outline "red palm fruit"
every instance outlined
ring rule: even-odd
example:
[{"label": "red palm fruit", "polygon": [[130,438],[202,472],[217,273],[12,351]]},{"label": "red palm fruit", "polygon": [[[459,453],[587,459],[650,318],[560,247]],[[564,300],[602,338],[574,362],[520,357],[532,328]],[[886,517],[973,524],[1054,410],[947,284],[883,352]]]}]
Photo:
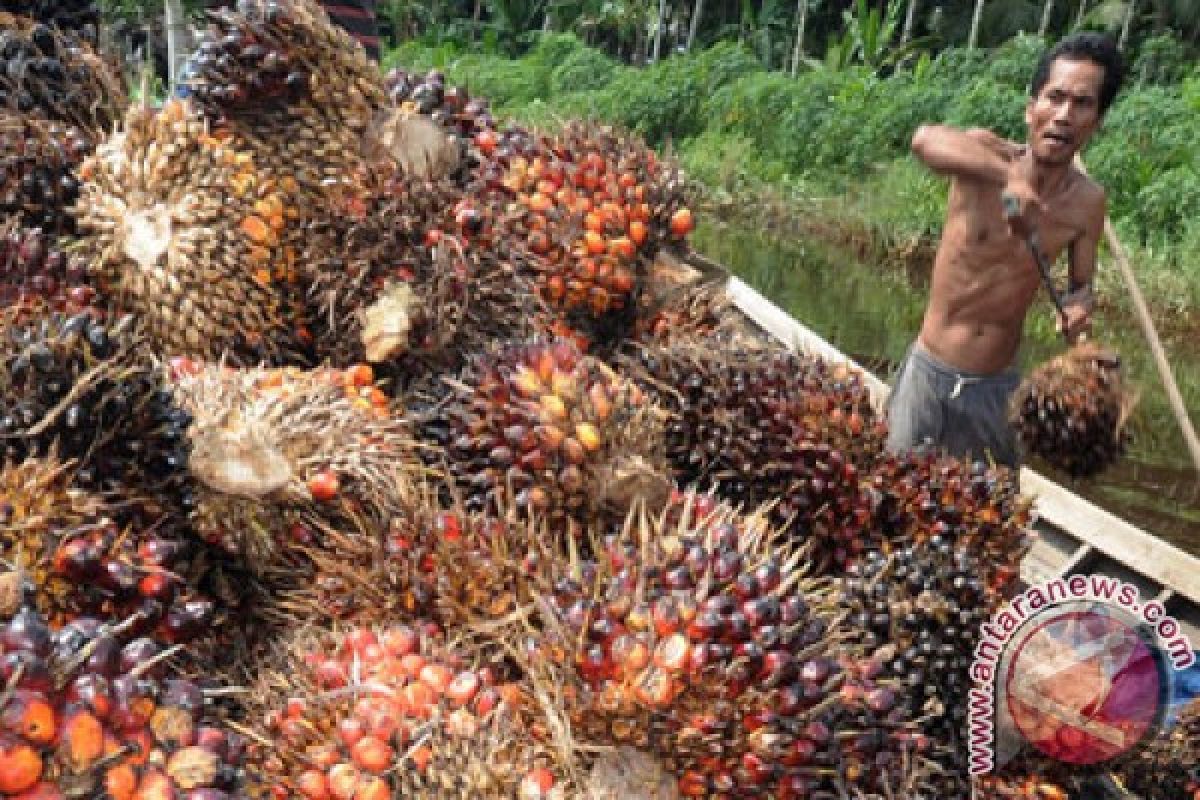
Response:
[{"label": "red palm fruit", "polygon": [[328,772],[328,782],[330,795],[337,800],[352,800],[361,782],[363,777],[359,769],[351,763],[341,762],[332,767]]}]

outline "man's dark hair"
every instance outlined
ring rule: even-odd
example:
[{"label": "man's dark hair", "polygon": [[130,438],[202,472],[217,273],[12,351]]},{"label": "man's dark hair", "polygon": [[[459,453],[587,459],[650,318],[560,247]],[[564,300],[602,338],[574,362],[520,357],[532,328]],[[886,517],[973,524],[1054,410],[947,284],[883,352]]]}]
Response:
[{"label": "man's dark hair", "polygon": [[1123,81],[1124,67],[1122,58],[1114,42],[1107,36],[1092,32],[1080,32],[1066,37],[1043,53],[1035,69],[1030,88],[1032,98],[1038,95],[1048,79],[1052,65],[1059,58],[1076,61],[1092,61],[1104,68],[1104,76],[1098,101],[1100,114],[1104,114],[1112,103]]}]

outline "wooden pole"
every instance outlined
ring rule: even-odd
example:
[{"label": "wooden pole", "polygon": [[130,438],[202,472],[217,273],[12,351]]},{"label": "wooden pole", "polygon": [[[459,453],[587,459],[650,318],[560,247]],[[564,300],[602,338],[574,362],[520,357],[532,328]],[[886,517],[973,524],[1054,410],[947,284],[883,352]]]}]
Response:
[{"label": "wooden pole", "polygon": [[[1149,346],[1172,411],[1179,425],[1196,470],[1200,473],[1200,441],[1192,424],[1185,404],[1149,311],[1123,247],[1107,214],[1104,223],[1105,239],[1122,275],[1133,302],[1136,317]],[[1075,165],[1086,175],[1087,169],[1078,153],[1075,157]]]},{"label": "wooden pole", "polygon": [[1168,398],[1169,403],[1181,429],[1196,470],[1200,473],[1200,441],[1189,417],[1188,412],[1146,304],[1124,250],[1109,219],[1106,216],[1104,228],[1106,241],[1128,287],[1139,323],[1150,347],[1153,358]]}]

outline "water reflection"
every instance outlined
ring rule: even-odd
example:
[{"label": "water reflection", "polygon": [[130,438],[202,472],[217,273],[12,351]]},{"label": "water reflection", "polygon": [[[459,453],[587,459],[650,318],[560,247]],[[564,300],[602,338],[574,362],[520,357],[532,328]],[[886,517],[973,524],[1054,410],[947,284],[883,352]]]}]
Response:
[{"label": "water reflection", "polygon": [[[928,288],[900,271],[870,267],[808,241],[780,239],[724,225],[700,227],[695,236],[697,249],[725,265],[809,327],[886,380],[918,330]],[[1134,322],[1101,309],[1093,325],[1097,337],[1120,352],[1135,384],[1141,388],[1141,399],[1133,423],[1136,439],[1127,457],[1093,481],[1073,482],[1038,463],[1031,465],[1108,510],[1194,554],[1200,554],[1200,484],[1168,406],[1147,347]],[[1047,300],[1032,311],[1021,356],[1025,370],[1062,350]],[[1164,341],[1188,409],[1200,408],[1200,352],[1190,343],[1178,339]]]}]

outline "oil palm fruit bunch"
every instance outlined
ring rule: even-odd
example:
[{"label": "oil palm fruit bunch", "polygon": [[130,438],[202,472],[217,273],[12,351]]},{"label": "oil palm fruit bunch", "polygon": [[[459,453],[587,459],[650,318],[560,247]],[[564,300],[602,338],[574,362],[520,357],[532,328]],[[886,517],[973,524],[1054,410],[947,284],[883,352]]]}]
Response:
[{"label": "oil palm fruit bunch", "polygon": [[634,497],[662,498],[668,485],[662,464],[660,418],[638,389],[595,358],[583,355],[568,339],[539,339],[528,342],[502,344],[475,358],[458,380],[445,380],[449,396],[422,416],[426,435],[444,448],[449,472],[464,495],[467,510],[484,512],[500,504],[546,517],[555,522],[586,523],[607,510],[615,510],[621,518]]},{"label": "oil palm fruit bunch", "polygon": [[388,398],[372,384],[373,372],[365,364],[346,370],[234,370],[177,359],[172,366],[174,397],[193,419],[188,431],[189,455],[187,467],[196,492],[191,521],[200,538],[238,556],[256,573],[266,569],[274,556],[292,543],[293,526],[308,518],[335,520],[358,514],[379,523],[402,511],[407,485],[419,469],[405,421],[391,413]]},{"label": "oil palm fruit bunch", "polygon": [[372,192],[366,211],[333,215],[311,222],[302,261],[307,267],[305,307],[318,360],[338,365],[366,362],[376,365],[382,376],[409,380],[434,373],[461,369],[466,353],[482,351],[491,340],[532,335],[543,315],[524,276],[491,246],[485,213],[448,180],[411,180],[394,174]]},{"label": "oil palm fruit bunch", "polygon": [[883,421],[874,414],[867,388],[854,371],[810,357],[761,348],[731,349],[724,338],[680,340],[638,348],[627,363],[672,415],[666,426],[667,455],[679,483],[715,488],[722,497],[751,505],[777,501],[771,518],[799,541],[812,543],[809,557],[818,571],[836,570],[867,549],[878,536],[872,524],[873,502],[861,485],[863,472],[882,451]]},{"label": "oil palm fruit bunch", "polygon": [[134,638],[127,630],[138,622],[136,616],[116,623],[82,617],[53,632],[32,602],[33,587],[26,584],[10,594],[11,603],[4,615],[2,672],[7,685],[0,729],[0,792],[9,797],[67,798],[76,797],[223,799],[239,796],[241,745],[239,737],[224,730],[206,714],[204,692],[192,682],[164,679],[164,658],[171,654],[145,638]]},{"label": "oil palm fruit bunch", "polygon": [[1034,370],[1015,392],[1010,409],[1010,420],[1026,450],[1075,478],[1095,476],[1122,456],[1130,437],[1125,425],[1136,403],[1136,397],[1124,382],[1119,355],[1094,343],[1074,345],[1067,352]]},{"label": "oil palm fruit bunch", "polygon": [[1004,467],[946,457],[931,450],[915,450],[904,455],[884,454],[867,476],[875,509],[875,526],[885,540],[897,546],[938,542],[937,547],[970,552],[978,562],[976,575],[989,589],[1005,593],[1013,587],[1019,573],[1018,565],[1032,542],[1030,531],[1030,502],[1019,495],[1013,473]]},{"label": "oil palm fruit bunch", "polygon": [[78,181],[73,173],[93,146],[90,137],[79,129],[65,123],[0,110],[0,212],[20,220],[23,225],[55,233],[72,233],[73,218],[65,212],[74,205],[79,193]]},{"label": "oil palm fruit bunch", "polygon": [[222,8],[209,12],[209,26],[202,37],[186,82],[195,98],[213,119],[251,117],[276,109],[300,118],[323,111],[341,124],[365,130],[364,109],[381,108],[386,100],[381,76],[351,35],[331,22],[319,3],[308,0],[240,0],[234,8]]},{"label": "oil palm fruit bunch", "polygon": [[54,238],[38,228],[24,228],[14,219],[0,231],[0,303],[7,311],[6,324],[10,325],[55,310],[73,315],[89,308],[95,297],[95,292],[87,285],[85,260],[69,256]]},{"label": "oil palm fruit bunch", "polygon": [[71,485],[72,466],[50,459],[33,459],[0,468],[0,503],[3,509],[0,555],[6,563],[15,564],[34,582],[37,607],[56,628],[87,614],[120,618],[139,614],[138,630],[170,644],[190,640],[206,632],[215,614],[214,604],[185,585],[184,579],[193,550],[180,526],[165,518],[162,509],[148,499],[125,496],[115,503]]},{"label": "oil palm fruit bunch", "polygon": [[831,609],[834,599],[827,586],[801,575],[802,556],[761,511],[741,515],[711,496],[690,493],[674,496],[661,513],[632,512],[622,530],[596,545],[596,559],[560,574],[545,593],[548,618],[543,659],[564,665],[574,691],[565,694],[573,728],[580,740],[634,746],[654,754],[677,779],[683,797],[810,797],[846,784],[868,795],[918,777],[907,770],[917,759],[915,732],[905,728],[890,688],[872,678],[857,661],[840,661],[842,632]]},{"label": "oil palm fruit bunch", "polygon": [[7,3],[0,16],[0,107],[19,114],[39,117],[73,125],[93,135],[103,135],[122,114],[127,102],[119,71],[101,57],[84,41],[74,35],[57,30],[48,24],[8,13],[12,5]]},{"label": "oil palm fruit bunch", "polygon": [[235,363],[277,361],[293,348],[296,335],[285,312],[286,287],[296,279],[294,255],[286,252],[280,240],[289,214],[279,182],[262,173],[244,143],[227,132],[210,132],[206,122],[188,103],[173,99],[159,112],[141,106],[129,112],[124,131],[108,139],[81,168],[82,192],[75,212],[86,250],[96,256],[89,266],[97,289],[120,307],[140,317],[157,354],[231,359]]},{"label": "oil palm fruit bunch", "polygon": [[251,711],[257,741],[271,745],[250,753],[250,775],[273,797],[314,799],[352,797],[374,800],[403,797],[449,800],[453,798],[512,798],[530,788],[549,789],[556,781],[553,759],[539,753],[538,738],[548,735],[533,716],[524,713],[530,701],[520,686],[507,679],[486,657],[445,643],[436,625],[415,622],[294,636],[281,650],[276,668],[266,670],[256,691],[257,708]]},{"label": "oil palm fruit bunch", "polygon": [[101,11],[97,3],[86,0],[12,0],[4,5],[5,10],[34,20],[62,31],[69,31],[90,40],[94,40],[101,17]]},{"label": "oil palm fruit bunch", "polygon": [[79,462],[75,478],[80,487],[118,493],[132,489],[184,506],[190,502],[183,475],[187,460],[186,430],[191,417],[173,403],[160,371],[144,350],[144,341],[130,316],[100,319],[88,310],[72,316],[56,313],[8,326],[0,330],[0,433],[3,443],[0,454],[11,462],[49,454]]},{"label": "oil palm fruit bunch", "polygon": [[[189,88],[209,119],[220,119],[249,144],[259,168],[288,189],[286,200],[301,222],[329,214],[330,201],[358,203],[361,193],[360,182],[371,167],[366,159],[364,135],[385,116],[389,106],[379,70],[349,33],[332,23],[316,0],[240,0],[235,9],[222,9],[210,15],[210,25],[201,41]],[[299,254],[304,233],[298,226],[289,230],[287,241]]]},{"label": "oil palm fruit bunch", "polygon": [[1114,765],[1112,771],[1128,790],[1147,800],[1165,800],[1170,797],[1185,800],[1200,798],[1200,700],[1194,700],[1180,711],[1178,718],[1171,727],[1164,730],[1144,745],[1137,748]]},{"label": "oil palm fruit bunch", "polygon": [[[529,156],[517,152],[497,160],[501,168],[498,184],[515,199],[504,221],[510,243],[529,264],[543,300],[588,341],[610,347],[628,335],[636,315],[638,299],[646,281],[649,264],[664,237],[670,237],[671,220],[681,203],[683,181],[674,169],[661,163],[645,144],[603,128],[572,124],[556,137],[543,140]],[[486,186],[497,182],[493,169],[485,169],[481,178]]]},{"label": "oil palm fruit bunch", "polygon": [[979,553],[955,548],[951,540],[936,535],[925,543],[896,549],[888,556],[876,551],[850,567],[842,584],[842,605],[846,609],[854,643],[871,650],[887,646],[892,657],[882,661],[880,679],[895,687],[896,704],[906,719],[919,723],[922,733],[932,740],[931,756],[943,767],[934,784],[940,796],[969,797],[966,744],[968,692],[972,685],[969,672],[981,628],[1005,597],[979,577],[985,563]]}]

